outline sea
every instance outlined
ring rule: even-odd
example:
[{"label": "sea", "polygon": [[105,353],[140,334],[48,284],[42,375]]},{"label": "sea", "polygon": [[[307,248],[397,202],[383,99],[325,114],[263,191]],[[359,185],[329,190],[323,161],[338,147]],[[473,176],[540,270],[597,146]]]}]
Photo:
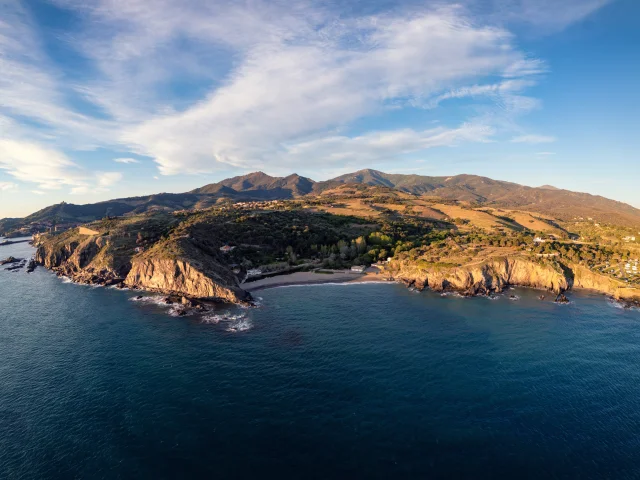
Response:
[{"label": "sea", "polygon": [[[222,304],[207,315],[179,317],[155,295],[113,289],[74,285],[39,267],[33,274],[0,270],[0,479],[164,479],[185,478],[254,479],[467,479],[640,479],[640,311],[623,309],[599,295],[575,291],[568,306],[538,299],[539,291],[517,288],[496,299],[441,296],[432,292],[415,292],[396,284],[353,284],[280,287],[257,292],[259,307],[246,309]],[[0,247],[0,257],[32,255],[32,248],[25,243]]]}]

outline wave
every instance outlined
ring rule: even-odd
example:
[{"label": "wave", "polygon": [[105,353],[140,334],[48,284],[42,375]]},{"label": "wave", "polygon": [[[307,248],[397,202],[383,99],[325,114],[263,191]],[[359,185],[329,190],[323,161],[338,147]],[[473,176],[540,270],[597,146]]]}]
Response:
[{"label": "wave", "polygon": [[173,304],[167,304],[165,301],[166,296],[160,295],[138,295],[140,296],[132,297],[128,301],[143,303],[141,304],[150,304],[166,308],[171,308],[176,306]]},{"label": "wave", "polygon": [[626,304],[615,299],[609,297],[608,302],[612,307],[623,310],[627,311],[631,311],[640,312],[640,308],[638,307],[626,305]]},{"label": "wave", "polygon": [[451,292],[441,292],[440,295],[442,297],[449,297],[462,298],[466,299],[467,298],[471,298],[471,297],[463,295],[462,294],[458,292],[453,291]]},{"label": "wave", "polygon": [[225,331],[236,333],[237,332],[242,332],[250,330],[253,326],[252,322],[247,318],[243,318],[239,320],[232,323]]},{"label": "wave", "polygon": [[238,322],[246,318],[246,314],[232,314],[228,312],[224,313],[215,313],[207,314],[202,316],[202,323],[213,324],[217,324],[221,322]]}]

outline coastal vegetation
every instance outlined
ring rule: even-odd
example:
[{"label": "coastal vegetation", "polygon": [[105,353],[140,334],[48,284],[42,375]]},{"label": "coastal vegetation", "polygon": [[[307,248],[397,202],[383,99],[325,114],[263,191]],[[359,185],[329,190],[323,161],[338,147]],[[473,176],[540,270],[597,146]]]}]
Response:
[{"label": "coastal vegetation", "polygon": [[[447,193],[444,186],[420,191],[417,176],[408,183],[396,176],[389,176],[385,182],[355,183],[339,178],[322,186],[295,176],[274,182],[265,174],[231,179],[188,195],[216,195],[241,188],[258,199],[239,201],[228,196],[198,207],[174,209],[166,208],[112,215],[84,224],[82,228],[50,229],[35,236],[38,262],[79,282],[111,284],[201,298],[246,301],[243,285],[257,278],[307,270],[321,272],[375,264],[384,277],[423,288],[452,289],[469,294],[489,294],[515,283],[561,292],[577,287],[594,288],[617,298],[631,299],[640,297],[639,250],[633,232],[640,228],[615,221],[615,214],[603,219],[579,216],[569,220],[566,213],[560,218],[525,208],[510,208],[480,199],[477,195],[460,194],[458,200],[447,194],[437,198],[433,192]],[[492,184],[496,189],[516,188],[499,183]]]}]

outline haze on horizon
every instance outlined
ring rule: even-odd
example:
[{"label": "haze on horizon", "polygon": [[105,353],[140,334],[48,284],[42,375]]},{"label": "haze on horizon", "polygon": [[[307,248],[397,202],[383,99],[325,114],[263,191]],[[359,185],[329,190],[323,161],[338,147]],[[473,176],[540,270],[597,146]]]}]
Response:
[{"label": "haze on horizon", "polygon": [[442,176],[469,173],[532,186],[545,185],[602,195],[640,207],[637,185],[640,174],[638,125],[640,56],[639,4],[633,0],[471,0],[454,2],[362,0],[347,3],[328,1],[234,1],[160,0],[152,4],[138,0],[97,0],[88,4],[75,0],[0,0],[0,217],[22,216],[59,201],[82,203],[165,191],[182,192],[232,176],[260,170],[272,175],[298,173],[318,181],[367,167],[387,172]]}]

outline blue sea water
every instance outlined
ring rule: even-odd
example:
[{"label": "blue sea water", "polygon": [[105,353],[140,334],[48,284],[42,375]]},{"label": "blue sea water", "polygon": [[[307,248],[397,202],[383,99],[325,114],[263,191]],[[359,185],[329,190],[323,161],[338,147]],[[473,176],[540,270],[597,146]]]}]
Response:
[{"label": "blue sea water", "polygon": [[[399,285],[330,285],[279,288],[258,292],[262,307],[246,310],[225,306],[207,317],[172,317],[169,310],[152,303],[153,296],[135,302],[135,293],[67,284],[41,268],[32,273],[0,271],[0,479],[134,478],[139,479],[186,478],[640,478],[640,312],[616,308],[599,295],[572,294],[572,304],[564,306],[538,300],[539,291],[518,289],[519,301],[459,298],[412,292]],[[23,244],[0,248],[0,258],[31,254],[30,246]]]}]

